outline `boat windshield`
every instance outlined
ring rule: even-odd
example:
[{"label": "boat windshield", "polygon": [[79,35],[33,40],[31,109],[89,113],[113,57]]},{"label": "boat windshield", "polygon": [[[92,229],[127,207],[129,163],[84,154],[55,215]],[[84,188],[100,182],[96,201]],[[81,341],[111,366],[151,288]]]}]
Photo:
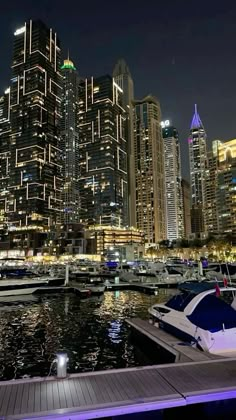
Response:
[{"label": "boat windshield", "polygon": [[184,310],[189,303],[196,295],[197,294],[184,292],[183,293],[175,295],[167,302],[165,306],[178,311],[184,311]]}]

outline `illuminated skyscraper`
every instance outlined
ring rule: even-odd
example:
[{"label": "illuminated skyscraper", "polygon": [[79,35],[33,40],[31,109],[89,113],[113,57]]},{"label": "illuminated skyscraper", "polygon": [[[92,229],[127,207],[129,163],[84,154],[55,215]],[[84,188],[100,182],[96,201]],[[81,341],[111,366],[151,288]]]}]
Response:
[{"label": "illuminated skyscraper", "polygon": [[181,182],[181,163],[180,150],[179,137],[178,132],[175,127],[167,126],[163,128],[162,133],[164,142],[165,158],[165,179],[166,187],[167,229],[167,239],[170,241],[183,238],[183,204]]},{"label": "illuminated skyscraper", "polygon": [[9,230],[20,234],[15,236],[15,240],[19,246],[32,247],[30,234],[34,232],[45,232],[57,223],[59,219],[61,207],[61,166],[60,133],[62,82],[60,70],[60,44],[56,34],[39,21],[29,21],[15,31],[13,52],[12,75],[10,86],[10,120],[11,130],[9,140],[9,171],[8,194],[6,202],[6,211],[8,218]]},{"label": "illuminated skyscraper", "polygon": [[79,102],[79,151],[80,179],[79,184],[81,207],[81,221],[88,225],[94,225],[115,226],[122,227],[128,225],[128,199],[127,176],[127,148],[126,125],[126,112],[122,105],[122,99],[123,91],[113,78],[107,75],[95,79],[92,77],[80,83]]},{"label": "illuminated skyscraper", "polygon": [[221,235],[230,236],[232,239],[233,243],[236,243],[236,139],[235,139],[222,143],[218,143],[218,160],[217,183],[217,209],[219,228],[219,232]]},{"label": "illuminated skyscraper", "polygon": [[123,92],[122,101],[122,105],[127,113],[127,132],[128,144],[127,148],[128,164],[128,191],[129,219],[129,226],[136,226],[136,208],[135,179],[134,172],[135,174],[134,149],[134,142],[133,119],[133,111],[134,89],[133,82],[130,71],[127,65],[123,59],[119,59],[114,69],[113,74],[114,79],[117,84],[122,88]]},{"label": "illuminated skyscraper", "polygon": [[187,240],[188,239],[191,233],[191,224],[190,205],[191,200],[190,195],[191,197],[190,190],[190,186],[189,182],[184,179],[182,179],[181,184],[182,190],[183,206],[183,210],[184,230],[184,236]]},{"label": "illuminated skyscraper", "polygon": [[63,164],[63,193],[62,197],[63,201],[62,212],[62,221],[66,224],[79,222],[79,209],[80,205],[79,198],[79,142],[78,113],[79,112],[78,105],[79,77],[73,62],[68,58],[63,64],[61,68],[63,79],[62,117],[61,133]]},{"label": "illuminated skyscraper", "polygon": [[205,181],[207,162],[206,135],[206,133],[199,115],[197,109],[197,105],[195,105],[195,109],[191,124],[190,131],[190,135],[188,140],[189,146],[190,168],[191,192],[192,209],[191,211],[192,229],[192,233],[199,235],[205,232],[204,212],[205,202]]},{"label": "illuminated skyscraper", "polygon": [[205,225],[208,235],[215,234],[219,232],[219,226],[217,212],[217,183],[218,161],[218,148],[221,143],[218,139],[212,142],[212,149],[207,154],[207,163],[205,185]]},{"label": "illuminated skyscraper", "polygon": [[166,238],[166,212],[165,199],[164,148],[161,125],[161,112],[159,103],[155,97],[149,95],[139,101],[135,101],[134,112],[134,132],[135,166],[136,188],[136,206],[137,228],[145,232],[146,242],[149,244],[156,244]]},{"label": "illuminated skyscraper", "polygon": [[5,93],[0,99],[0,226],[3,227],[7,222],[7,205],[8,191],[9,177],[10,167],[9,163],[10,153],[10,127],[11,129],[10,120],[10,87],[5,92]]}]

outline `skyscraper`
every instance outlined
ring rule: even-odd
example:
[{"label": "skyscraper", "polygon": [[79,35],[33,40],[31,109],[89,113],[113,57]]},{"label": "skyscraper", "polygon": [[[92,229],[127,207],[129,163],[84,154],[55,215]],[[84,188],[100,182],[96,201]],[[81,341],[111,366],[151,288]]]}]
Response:
[{"label": "skyscraper", "polygon": [[217,183],[218,161],[218,148],[221,143],[219,140],[214,140],[212,143],[212,149],[207,154],[207,163],[205,185],[205,224],[208,235],[214,234],[218,233],[219,229],[218,221],[217,208]]},{"label": "skyscraper", "polygon": [[9,163],[10,155],[10,126],[10,88],[8,88],[0,99],[0,186],[1,184],[0,193],[0,226],[3,227],[7,224],[7,205],[8,191],[9,177],[10,167]]},{"label": "skyscraper", "polygon": [[191,212],[192,229],[192,233],[199,235],[205,232],[204,210],[205,204],[205,181],[207,161],[206,136],[206,133],[199,115],[197,109],[197,105],[195,105],[194,115],[193,116],[190,129],[190,135],[188,140],[189,146],[190,168],[191,192],[192,207]]},{"label": "skyscraper", "polygon": [[130,71],[126,63],[123,59],[119,59],[117,63],[114,68],[113,75],[115,82],[120,86],[123,91],[122,100],[122,105],[127,113],[127,137],[128,143],[127,147],[128,165],[128,195],[129,217],[129,226],[136,226],[136,207],[135,180],[134,145],[133,117],[133,111],[134,89],[133,82]]},{"label": "skyscraper", "polygon": [[139,101],[135,101],[134,112],[134,135],[135,157],[136,191],[136,207],[137,227],[145,232],[147,244],[155,244],[162,240],[166,239],[166,223],[165,200],[164,152],[164,148],[161,129],[161,112],[159,103],[155,97],[149,95]]},{"label": "skyscraper", "polygon": [[182,179],[181,184],[182,188],[183,206],[183,210],[184,230],[184,236],[187,240],[188,239],[191,233],[191,221],[190,208],[191,196],[190,189],[190,185],[188,181],[184,179]]},{"label": "skyscraper", "polygon": [[218,142],[218,162],[217,185],[217,209],[219,228],[219,232],[221,235],[230,236],[233,243],[236,243],[236,139],[231,140],[220,144]]},{"label": "skyscraper", "polygon": [[178,132],[176,128],[171,126],[163,127],[162,133],[164,142],[165,158],[165,178],[166,188],[167,230],[167,239],[170,241],[183,238],[183,204],[181,182],[181,165],[180,150],[179,137]]},{"label": "skyscraper", "polygon": [[60,131],[62,83],[60,69],[60,43],[55,33],[39,21],[29,21],[15,31],[14,38],[12,73],[10,88],[10,117],[11,129],[9,142],[10,146],[8,196],[6,206],[8,217],[9,228],[20,233],[24,239],[23,243],[17,239],[22,246],[27,241],[27,247],[31,247],[29,232],[45,232],[58,221],[61,208],[61,166]]},{"label": "skyscraper", "polygon": [[62,147],[63,165],[63,191],[62,198],[63,202],[62,221],[66,224],[79,222],[79,209],[80,205],[79,198],[79,131],[78,122],[79,111],[78,107],[79,79],[76,69],[73,63],[69,58],[64,62],[61,68],[63,79],[62,115],[61,134]]},{"label": "skyscraper", "polygon": [[107,75],[95,79],[92,77],[80,83],[79,104],[79,150],[80,180],[79,184],[81,205],[81,221],[89,225],[94,225],[115,226],[122,227],[127,225],[128,221],[128,200],[127,177],[127,148],[126,125],[126,112],[122,105],[122,99],[123,91],[113,78]]}]

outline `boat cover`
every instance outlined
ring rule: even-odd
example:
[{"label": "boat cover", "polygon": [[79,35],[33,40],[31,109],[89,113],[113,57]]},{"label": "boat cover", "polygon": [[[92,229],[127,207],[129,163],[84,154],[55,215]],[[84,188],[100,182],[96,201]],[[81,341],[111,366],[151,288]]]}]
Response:
[{"label": "boat cover", "polygon": [[218,297],[214,295],[206,295],[199,303],[194,310],[191,315],[187,316],[190,322],[199,327],[205,330],[213,332],[219,331],[225,328],[225,329],[236,328],[236,311],[228,304]]}]

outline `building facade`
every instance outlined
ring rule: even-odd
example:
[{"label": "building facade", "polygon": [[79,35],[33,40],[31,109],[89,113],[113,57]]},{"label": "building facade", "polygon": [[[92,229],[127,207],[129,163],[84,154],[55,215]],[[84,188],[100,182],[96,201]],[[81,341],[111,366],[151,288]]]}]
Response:
[{"label": "building facade", "polygon": [[62,207],[62,223],[66,224],[77,223],[79,222],[79,210],[80,206],[79,195],[79,129],[78,125],[79,99],[79,77],[73,62],[68,58],[62,65],[61,70],[63,77],[62,115],[61,130],[61,144],[62,152],[63,174]]},{"label": "building facade", "polygon": [[81,211],[80,220],[86,225],[93,225],[116,226],[120,227],[127,226],[128,222],[128,196],[127,151],[126,122],[126,112],[122,104],[122,99],[123,91],[113,78],[107,75],[95,79],[92,77],[80,83],[79,96],[79,155],[80,177],[79,185],[81,206]]},{"label": "building facade", "polygon": [[171,241],[183,238],[184,228],[183,223],[183,202],[181,182],[181,165],[180,148],[178,132],[175,127],[167,126],[162,129],[162,133],[164,142],[165,158],[165,173],[166,195],[167,239]]},{"label": "building facade", "polygon": [[59,218],[61,206],[60,196],[61,190],[61,160],[60,139],[61,101],[62,90],[60,68],[60,43],[55,33],[39,21],[29,21],[22,27],[16,30],[14,34],[13,60],[11,86],[11,102],[10,109],[11,113],[10,154],[10,170],[9,195],[7,205],[10,227],[15,230],[30,229],[40,230],[55,225]]},{"label": "building facade", "polygon": [[195,109],[191,124],[190,131],[190,135],[188,139],[189,147],[190,174],[191,188],[191,200],[192,202],[191,213],[192,233],[198,236],[200,236],[205,233],[205,222],[204,218],[205,202],[205,182],[207,162],[206,133],[199,115],[197,109],[197,105],[195,105]]},{"label": "building facade", "polygon": [[119,59],[117,63],[114,68],[113,75],[115,82],[120,86],[123,91],[122,100],[122,105],[126,111],[127,115],[127,142],[128,180],[128,200],[129,218],[128,222],[129,226],[136,227],[136,205],[135,182],[135,178],[134,174],[135,172],[134,149],[134,142],[133,119],[133,111],[134,91],[134,87],[132,77],[129,69],[126,63],[123,59]]},{"label": "building facade", "polygon": [[1,184],[0,193],[0,229],[4,230],[7,226],[7,220],[8,222],[7,213],[7,201],[9,193],[8,190],[9,180],[10,166],[9,162],[10,158],[10,133],[11,129],[10,118],[10,87],[5,92],[5,93],[0,99],[0,186]]},{"label": "building facade", "polygon": [[136,190],[136,208],[137,228],[141,230],[145,233],[145,237],[147,244],[156,244],[166,238],[165,184],[164,163],[164,146],[162,137],[161,120],[161,112],[159,102],[152,96],[150,95],[139,101],[135,101],[134,110],[134,140],[135,162]]},{"label": "building facade", "polygon": [[219,228],[219,233],[222,235],[231,237],[232,242],[236,244],[236,139],[235,139],[219,144],[218,145],[218,161],[217,184],[217,209]]},{"label": "building facade", "polygon": [[219,228],[217,208],[217,184],[218,162],[218,146],[222,143],[218,140],[212,141],[212,149],[207,154],[207,163],[205,183],[205,225],[208,236],[216,234],[219,232]]},{"label": "building facade", "polygon": [[183,206],[183,211],[184,231],[184,238],[188,239],[190,237],[191,233],[191,192],[190,185],[188,181],[182,178],[181,183],[182,190]]},{"label": "building facade", "polygon": [[56,225],[60,218],[61,206],[61,166],[60,133],[62,83],[60,69],[60,43],[55,32],[47,27],[40,21],[34,21],[30,20],[14,32],[12,75],[10,86],[10,108],[9,157],[8,164],[9,180],[5,200],[8,228],[13,236],[12,246],[29,249],[40,246],[40,240],[36,240],[36,236],[41,232],[43,238],[48,231]]}]

